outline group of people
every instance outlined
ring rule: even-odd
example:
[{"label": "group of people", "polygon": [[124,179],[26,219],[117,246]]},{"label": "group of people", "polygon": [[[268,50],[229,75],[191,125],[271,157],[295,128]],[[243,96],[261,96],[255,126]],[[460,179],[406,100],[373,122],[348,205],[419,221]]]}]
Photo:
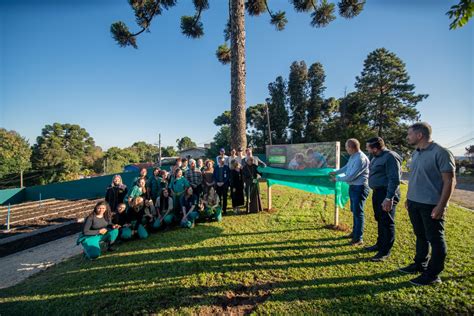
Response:
[{"label": "group of people", "polygon": [[[240,147],[227,156],[222,148],[216,159],[217,165],[211,160],[178,159],[169,172],[155,168],[152,176],[148,178],[146,169],[142,169],[130,192],[119,175],[114,176],[112,184],[107,189],[105,201],[98,203],[90,216],[86,219],[83,230],[77,242],[83,245],[86,258],[97,258],[100,254],[100,243],[105,244],[108,250],[113,250],[112,245],[117,238],[126,240],[136,236],[141,239],[147,238],[149,232],[175,224],[189,228],[193,227],[197,219],[220,220],[227,211],[227,197],[229,189],[234,211],[238,213],[243,206],[246,212],[257,212],[262,210],[258,182],[259,173],[257,167],[261,162],[248,147],[245,155]],[[405,273],[422,273],[409,282],[418,285],[427,285],[441,282],[439,275],[443,270],[447,251],[444,230],[444,222],[447,206],[455,185],[455,162],[452,153],[432,140],[432,130],[430,124],[419,122],[408,128],[408,143],[416,148],[412,156],[406,205],[416,238],[416,253],[413,263],[399,270]],[[343,168],[330,173],[332,181],[343,181],[349,183],[350,208],[353,214],[353,230],[349,237],[353,246],[363,245],[364,221],[364,207],[369,194],[369,188],[372,189],[372,201],[378,232],[377,242],[365,250],[377,252],[370,260],[377,262],[387,260],[395,241],[396,207],[401,199],[400,190],[402,158],[395,152],[387,149],[382,138],[376,137],[367,141],[366,148],[371,160],[361,151],[360,142],[353,138],[346,141],[345,146],[351,158]],[[314,157],[314,152],[307,151],[307,155]]]},{"label": "group of people", "polygon": [[147,177],[147,169],[142,168],[138,177],[134,179],[131,190],[124,184],[120,175],[115,175],[110,186],[106,190],[105,201],[97,203],[92,213],[86,218],[82,232],[79,237],[77,243],[83,245],[85,257],[92,259],[99,257],[101,253],[101,243],[109,251],[115,250],[112,246],[118,238],[123,241],[134,238],[145,239],[152,232],[175,225],[179,225],[184,228],[193,228],[197,219],[222,221],[222,215],[227,213],[227,202],[229,191],[233,209],[236,213],[240,213],[243,207],[246,213],[262,211],[262,206],[259,190],[258,179],[260,175],[257,169],[259,164],[265,165],[259,158],[253,156],[251,148],[247,148],[244,155],[242,149],[232,150],[228,157],[223,147],[216,159],[217,165],[211,160],[193,159],[179,158],[169,172],[156,167],[153,171],[153,175]]},{"label": "group of people", "polygon": [[[444,229],[444,223],[448,202],[455,186],[455,161],[452,153],[432,140],[432,130],[430,125],[423,122],[412,124],[408,130],[407,139],[409,144],[415,147],[410,168],[406,206],[416,239],[416,252],[413,263],[400,269],[401,272],[411,274],[422,273],[417,277],[413,278],[410,282],[416,285],[428,285],[441,282],[439,275],[443,270],[447,251]],[[388,258],[395,241],[395,231],[396,223],[395,219],[396,207],[400,200],[401,165],[403,159],[396,153],[386,148],[383,138],[376,137],[368,140],[366,146],[367,151],[372,157],[371,161],[361,150],[359,141],[355,139],[348,139],[345,145],[347,152],[351,155],[347,164],[342,168],[331,173],[332,181],[343,181],[349,183],[350,208],[353,214],[353,230],[349,236],[352,245],[363,245],[364,217],[364,206],[369,193],[369,188],[372,189],[372,202],[378,230],[377,242],[365,250],[377,252],[370,260],[375,261],[383,261]],[[431,246],[431,256],[428,254]]]}]

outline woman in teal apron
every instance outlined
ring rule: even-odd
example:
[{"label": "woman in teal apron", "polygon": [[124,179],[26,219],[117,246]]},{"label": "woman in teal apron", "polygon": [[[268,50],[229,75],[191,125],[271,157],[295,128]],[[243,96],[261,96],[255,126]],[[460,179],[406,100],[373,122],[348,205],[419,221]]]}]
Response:
[{"label": "woman in teal apron", "polygon": [[164,225],[168,226],[177,220],[173,204],[173,199],[170,195],[170,189],[164,188],[161,192],[160,197],[157,198],[155,206],[157,213],[157,218],[152,226],[156,229]]},{"label": "woman in teal apron", "polygon": [[203,204],[203,217],[209,219],[214,219],[220,222],[222,219],[222,209],[220,206],[220,201],[219,196],[218,196],[213,186],[209,190],[208,194],[205,195],[202,202]]},{"label": "woman in teal apron", "polygon": [[185,188],[190,186],[188,180],[184,177],[181,175],[183,174],[181,169],[177,169],[174,176],[173,180],[170,182],[169,187],[171,191],[173,199],[174,206],[177,212],[181,212],[181,207],[180,200],[185,190]]},{"label": "woman in teal apron", "polygon": [[114,243],[118,236],[119,232],[118,230],[119,226],[112,224],[112,216],[110,208],[107,202],[103,201],[97,203],[93,211],[86,219],[81,233],[76,243],[82,245],[84,249],[84,256],[89,259],[97,259],[101,254],[100,242],[104,242],[108,251],[115,250],[110,246]]},{"label": "woman in teal apron", "polygon": [[185,191],[180,200],[181,204],[182,212],[181,227],[186,228],[192,228],[196,219],[199,218],[199,214],[197,204],[198,201],[196,196],[193,194],[193,190],[191,186],[186,187]]}]

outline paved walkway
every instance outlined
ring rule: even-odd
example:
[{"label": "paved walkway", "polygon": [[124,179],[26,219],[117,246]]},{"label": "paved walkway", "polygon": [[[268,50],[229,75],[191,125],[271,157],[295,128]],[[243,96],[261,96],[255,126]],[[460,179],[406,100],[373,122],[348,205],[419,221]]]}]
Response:
[{"label": "paved walkway", "polygon": [[17,284],[32,275],[38,272],[76,255],[82,253],[82,247],[76,246],[77,234],[75,234],[42,245],[19,252],[2,258],[0,260],[0,288],[6,288]]}]

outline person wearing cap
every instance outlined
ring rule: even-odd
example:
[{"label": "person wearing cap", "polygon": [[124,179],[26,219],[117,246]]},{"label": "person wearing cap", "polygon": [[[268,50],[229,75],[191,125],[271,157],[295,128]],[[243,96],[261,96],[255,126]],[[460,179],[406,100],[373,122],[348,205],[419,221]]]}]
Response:
[{"label": "person wearing cap", "polygon": [[202,187],[203,177],[201,171],[196,166],[196,162],[194,159],[190,159],[189,162],[189,169],[186,171],[185,176],[188,181],[193,189],[193,194],[197,197],[198,203],[202,192]]},{"label": "person wearing cap", "polygon": [[230,176],[230,171],[229,167],[225,163],[225,158],[221,156],[222,157],[218,157],[218,165],[214,169],[213,178],[216,185],[216,190],[221,202],[222,206],[223,214],[226,214],[227,210],[227,198]]},{"label": "person wearing cap", "polygon": [[[431,137],[432,131],[431,127],[428,123],[420,122],[412,125],[408,130],[407,140],[409,144],[417,148],[412,155],[412,160],[410,170],[406,205],[416,239],[416,252],[413,263],[399,270],[404,273],[421,273],[421,275],[409,281],[415,285],[429,285],[442,282],[438,275],[444,270],[445,259],[447,255],[447,249],[444,230],[445,224],[445,219],[448,203],[456,184],[455,173],[455,161],[452,153],[433,141]],[[431,257],[428,255],[431,246]]]},{"label": "person wearing cap", "polygon": [[369,174],[369,187],[373,190],[372,199],[375,219],[378,227],[378,237],[375,245],[366,248],[367,251],[374,251],[378,252],[371,258],[371,261],[383,261],[389,257],[392,248],[395,240],[395,213],[396,207],[400,199],[400,190],[401,168],[402,159],[398,154],[385,148],[384,140],[380,137],[375,137],[368,140],[366,146],[367,151],[373,156],[370,161]]},{"label": "person wearing cap", "polygon": [[216,162],[218,166],[219,164],[219,159],[220,157],[224,158],[224,164],[229,167],[229,158],[225,153],[225,149],[223,148],[221,148],[219,152],[219,154],[216,158]]}]

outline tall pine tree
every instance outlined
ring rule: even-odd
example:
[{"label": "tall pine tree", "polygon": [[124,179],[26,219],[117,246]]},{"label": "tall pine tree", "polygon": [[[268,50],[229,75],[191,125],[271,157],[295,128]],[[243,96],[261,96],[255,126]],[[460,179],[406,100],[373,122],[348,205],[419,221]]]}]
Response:
[{"label": "tall pine tree", "polygon": [[325,77],[323,66],[318,62],[311,65],[308,72],[308,77],[309,99],[307,105],[307,119],[306,134],[305,136],[306,142],[318,142],[322,141],[323,121],[324,111],[324,101],[323,94],[326,88],[324,85]]},{"label": "tall pine tree", "polygon": [[275,80],[275,81],[269,84],[268,87],[270,97],[266,99],[268,106],[269,110],[270,124],[272,136],[272,144],[281,144],[286,143],[287,139],[287,130],[289,122],[289,115],[287,107],[287,94],[286,96],[287,85],[284,79],[279,75]]},{"label": "tall pine tree", "polygon": [[419,113],[415,106],[429,95],[415,94],[415,84],[409,83],[410,78],[406,70],[405,65],[402,60],[393,53],[384,48],[379,48],[369,54],[364,63],[364,68],[360,76],[356,77],[356,87],[361,100],[366,106],[366,113],[369,125],[376,134],[387,139],[399,137],[399,128],[401,124],[414,121],[419,118]]},{"label": "tall pine tree", "polygon": [[[287,20],[284,11],[275,11],[270,8],[267,0],[228,0],[228,19],[224,31],[225,44],[219,46],[216,52],[217,58],[224,64],[231,62],[231,110],[232,116],[231,125],[232,147],[244,147],[246,143],[246,119],[245,115],[246,101],[246,61],[245,50],[246,44],[245,11],[252,16],[256,16],[268,13],[270,17],[270,23],[279,31],[284,30]],[[128,0],[135,15],[136,22],[140,29],[136,32],[132,33],[126,24],[121,21],[113,23],[110,29],[113,37],[121,47],[131,46],[137,49],[137,36],[150,30],[152,20],[177,4],[178,0]],[[336,4],[324,0],[320,1],[308,0],[291,0],[295,11],[310,13],[311,17],[310,24],[314,27],[325,27],[335,19]],[[199,38],[204,35],[204,28],[201,19],[204,11],[209,10],[209,0],[193,0],[195,11],[194,16],[181,16],[181,31],[186,37]],[[345,18],[353,18],[362,12],[365,2],[364,0],[341,0],[337,3],[339,15]],[[227,44],[230,40],[230,49]]]},{"label": "tall pine tree", "polygon": [[299,61],[301,62],[294,61],[290,67],[290,72],[289,77],[288,88],[289,106],[291,110],[291,121],[289,126],[291,134],[290,139],[291,143],[302,143],[305,139],[304,135],[305,135],[304,131],[306,123],[306,116],[308,93],[307,89],[308,71],[305,61]]}]

